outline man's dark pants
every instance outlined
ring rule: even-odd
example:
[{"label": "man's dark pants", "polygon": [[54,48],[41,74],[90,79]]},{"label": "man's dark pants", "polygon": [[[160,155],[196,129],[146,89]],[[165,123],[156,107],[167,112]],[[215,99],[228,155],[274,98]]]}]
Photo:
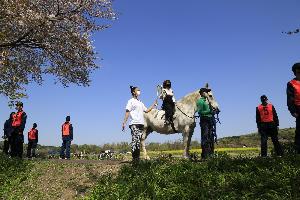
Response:
[{"label": "man's dark pants", "polygon": [[11,156],[13,157],[17,157],[22,158],[23,152],[24,135],[21,132],[21,135],[18,127],[17,127],[12,134],[11,140],[12,138],[11,145]]},{"label": "man's dark pants", "polygon": [[300,117],[296,118],[296,124],[295,139],[295,145],[297,153],[300,154]]},{"label": "man's dark pants", "polygon": [[35,157],[36,157],[35,150],[36,152],[37,142],[36,140],[29,140],[27,150],[27,156],[28,158]]},{"label": "man's dark pants", "polygon": [[262,157],[266,157],[267,155],[267,145],[268,137],[271,137],[274,147],[276,155],[281,156],[283,155],[283,151],[281,146],[278,140],[278,131],[277,127],[272,127],[274,128],[269,127],[271,128],[262,128],[259,130],[261,137],[261,155]]},{"label": "man's dark pants", "polygon": [[213,155],[214,151],[214,136],[212,130],[213,126],[212,119],[211,117],[202,117],[200,118],[201,136],[201,144],[202,152],[201,156],[204,160],[205,159],[209,156]]},{"label": "man's dark pants", "polygon": [[71,138],[67,137],[65,137],[64,139],[63,137],[63,142],[61,148],[60,156],[61,158],[65,158],[70,159],[70,152],[71,140],[72,142]]}]

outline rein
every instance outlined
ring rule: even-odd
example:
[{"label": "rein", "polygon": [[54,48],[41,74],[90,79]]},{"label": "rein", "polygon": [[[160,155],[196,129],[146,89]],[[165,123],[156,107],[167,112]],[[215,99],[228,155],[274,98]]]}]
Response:
[{"label": "rein", "polygon": [[201,117],[199,116],[195,116],[195,115],[192,117],[183,112],[178,106],[179,105],[175,104],[177,109],[183,114],[187,117],[192,119],[196,119]]}]

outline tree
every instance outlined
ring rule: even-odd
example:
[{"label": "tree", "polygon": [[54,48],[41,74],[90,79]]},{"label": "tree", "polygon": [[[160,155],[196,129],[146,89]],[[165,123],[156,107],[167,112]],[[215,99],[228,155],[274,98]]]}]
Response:
[{"label": "tree", "polygon": [[112,6],[112,0],[53,0],[49,1],[41,0],[0,0],[0,93],[8,98],[11,102],[26,96],[26,87],[29,83],[34,82],[41,85],[45,75],[49,74],[55,76],[55,82],[59,82],[66,87],[72,84],[87,86],[90,84],[90,73],[99,67],[95,63],[96,53],[92,45],[91,38],[92,33],[102,30],[109,27],[108,22],[117,18]]},{"label": "tree", "polygon": [[294,29],[296,30],[285,32],[281,32],[289,35],[290,35],[299,33],[300,31],[300,29]]}]

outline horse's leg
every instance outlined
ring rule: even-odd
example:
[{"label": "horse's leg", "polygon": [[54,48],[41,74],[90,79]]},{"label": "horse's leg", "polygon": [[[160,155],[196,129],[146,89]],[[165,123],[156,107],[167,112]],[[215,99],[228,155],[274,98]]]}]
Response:
[{"label": "horse's leg", "polygon": [[183,143],[184,147],[183,158],[187,158],[191,157],[189,155],[189,147],[188,143],[189,137],[189,131],[185,129],[182,134],[183,136]]},{"label": "horse's leg", "polygon": [[191,125],[190,125],[188,133],[190,134],[188,134],[187,147],[187,154],[190,155],[190,150],[191,140],[194,132],[195,126],[196,128],[196,123],[195,123]]},{"label": "horse's leg", "polygon": [[150,158],[147,154],[146,146],[145,145],[145,141],[149,133],[147,130],[144,130],[141,138],[141,147],[143,151],[144,157],[144,159],[149,160],[150,160]]},{"label": "horse's leg", "polygon": [[193,125],[187,126],[186,127],[183,132],[183,138],[184,150],[183,157],[186,158],[190,158],[190,151],[189,153],[190,149],[191,139],[194,131],[195,125],[196,124],[191,124]]}]

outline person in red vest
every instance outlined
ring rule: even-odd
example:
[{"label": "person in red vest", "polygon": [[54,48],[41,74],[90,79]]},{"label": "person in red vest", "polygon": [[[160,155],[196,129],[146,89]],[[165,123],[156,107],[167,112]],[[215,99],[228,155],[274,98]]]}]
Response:
[{"label": "person in red vest", "polygon": [[71,123],[70,122],[70,116],[68,116],[66,117],[66,121],[62,126],[62,138],[63,142],[61,147],[60,158],[63,159],[70,159],[70,150],[71,142],[73,139],[73,128]]},{"label": "person in red vest", "polygon": [[277,156],[282,156],[283,154],[282,148],[278,140],[278,132],[279,122],[277,114],[275,108],[272,104],[268,103],[268,99],[267,96],[263,95],[261,97],[261,104],[257,107],[256,108],[256,121],[258,129],[259,134],[260,132],[261,138],[261,156],[266,158],[267,154],[267,145],[268,137],[270,136],[272,140],[275,150]]},{"label": "person in red vest", "polygon": [[14,131],[13,131],[12,135],[11,154],[12,157],[17,157],[22,158],[23,152],[24,135],[23,134],[25,128],[27,117],[26,113],[23,110],[23,103],[21,102],[17,102],[16,107],[17,111],[18,112],[13,115],[12,126]]},{"label": "person in red vest", "polygon": [[287,91],[286,89],[287,97],[287,103],[288,109],[293,117],[296,118],[296,122],[295,139],[295,145],[297,154],[300,154],[300,117],[299,119],[300,113],[300,63],[296,63],[292,66],[292,70],[295,76],[295,78],[288,82],[287,85]]},{"label": "person in red vest", "polygon": [[36,154],[35,153],[38,141],[38,130],[35,128],[37,128],[37,124],[35,123],[34,122],[33,126],[28,133],[28,140],[27,153],[27,157],[29,158],[36,157]]}]

